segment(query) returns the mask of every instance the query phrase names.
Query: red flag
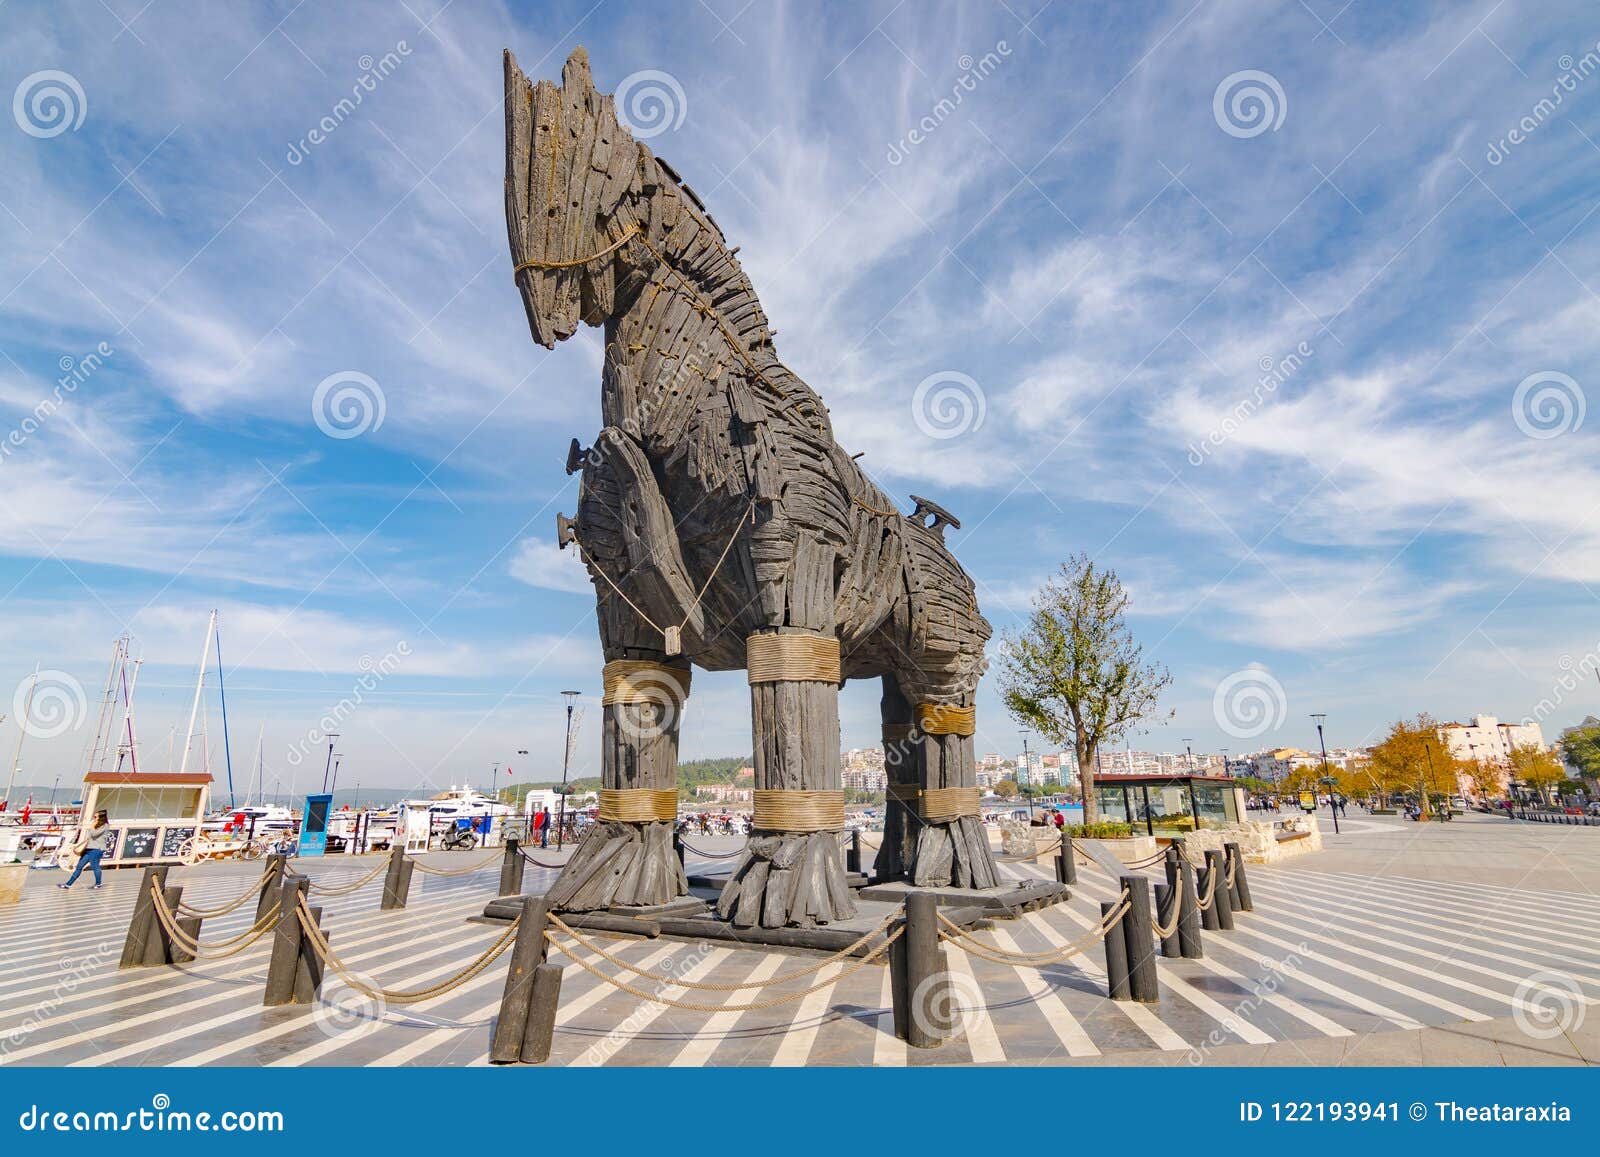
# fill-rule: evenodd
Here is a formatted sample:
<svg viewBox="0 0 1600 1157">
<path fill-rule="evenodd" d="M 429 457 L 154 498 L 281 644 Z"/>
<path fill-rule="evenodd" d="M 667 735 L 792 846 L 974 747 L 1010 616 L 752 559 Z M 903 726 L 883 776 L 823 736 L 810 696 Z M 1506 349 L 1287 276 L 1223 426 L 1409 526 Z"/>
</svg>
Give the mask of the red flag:
<svg viewBox="0 0 1600 1157">
<path fill-rule="evenodd" d="M 506 769 L 507 775 L 509 779 L 512 775 L 512 768 L 508 765 Z"/>
</svg>

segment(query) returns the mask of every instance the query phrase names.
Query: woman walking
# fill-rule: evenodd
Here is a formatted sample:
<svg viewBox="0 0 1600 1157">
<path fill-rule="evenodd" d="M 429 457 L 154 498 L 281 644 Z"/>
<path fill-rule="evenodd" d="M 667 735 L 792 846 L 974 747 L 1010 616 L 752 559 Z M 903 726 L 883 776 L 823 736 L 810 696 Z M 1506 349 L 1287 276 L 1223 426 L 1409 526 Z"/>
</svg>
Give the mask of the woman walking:
<svg viewBox="0 0 1600 1157">
<path fill-rule="evenodd" d="M 72 875 L 58 888 L 69 889 L 87 867 L 93 870 L 95 881 L 90 890 L 96 890 L 103 887 L 101 860 L 112 848 L 116 833 L 109 827 L 107 811 L 101 810 L 96 813 L 94 825 L 83 837 L 76 848 L 80 856 Z"/>
</svg>

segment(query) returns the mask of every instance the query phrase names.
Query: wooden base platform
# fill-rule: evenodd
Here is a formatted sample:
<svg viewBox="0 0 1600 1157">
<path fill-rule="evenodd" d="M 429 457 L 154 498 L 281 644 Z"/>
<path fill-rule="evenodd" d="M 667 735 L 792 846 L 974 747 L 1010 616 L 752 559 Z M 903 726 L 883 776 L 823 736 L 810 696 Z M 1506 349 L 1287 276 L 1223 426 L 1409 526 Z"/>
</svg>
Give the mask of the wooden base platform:
<svg viewBox="0 0 1600 1157">
<path fill-rule="evenodd" d="M 902 904 L 908 895 L 915 893 L 932 893 L 941 907 L 955 908 L 975 906 L 988 918 L 1015 919 L 1026 913 L 1065 902 L 1071 898 L 1067 885 L 1043 880 L 1030 881 L 1009 881 L 993 888 L 969 889 L 919 887 L 900 881 L 869 885 L 860 891 L 860 898 Z"/>
</svg>

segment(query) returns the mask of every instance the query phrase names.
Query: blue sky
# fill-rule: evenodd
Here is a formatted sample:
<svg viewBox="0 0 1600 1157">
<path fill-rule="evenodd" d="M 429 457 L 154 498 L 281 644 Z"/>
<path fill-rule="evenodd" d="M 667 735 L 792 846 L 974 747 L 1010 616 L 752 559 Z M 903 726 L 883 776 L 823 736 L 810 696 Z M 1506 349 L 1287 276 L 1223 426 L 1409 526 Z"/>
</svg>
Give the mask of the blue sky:
<svg viewBox="0 0 1600 1157">
<path fill-rule="evenodd" d="M 1399 714 L 1524 716 L 1547 699 L 1546 735 L 1594 710 L 1600 685 L 1561 683 L 1600 648 L 1600 490 L 1584 391 L 1596 385 L 1600 217 L 1600 19 L 1579 3 L 1240 2 L 925 4 L 319 2 L 193 6 L 126 0 L 72 6 L 11 0 L 0 11 L 0 250 L 0 549 L 1 758 L 15 739 L 12 692 L 38 664 L 87 689 L 81 726 L 27 743 L 24 780 L 75 775 L 114 635 L 131 630 L 145 659 L 138 702 L 145 766 L 163 766 L 170 731 L 183 725 L 208 610 L 220 608 L 236 771 L 264 726 L 268 777 L 319 779 L 287 754 L 375 661 L 397 659 L 341 727 L 346 784 L 484 783 L 495 760 L 544 777 L 560 767 L 561 689 L 599 690 L 599 653 L 586 578 L 553 548 L 555 513 L 576 506 L 564 448 L 598 428 L 598 342 L 592 329 L 551 353 L 533 345 L 511 284 L 503 220 L 499 50 L 509 45 L 531 75 L 554 77 L 572 46 L 587 46 L 600 89 L 636 92 L 635 125 L 706 200 L 762 294 L 783 357 L 828 401 L 839 438 L 896 498 L 925 493 L 963 518 L 952 540 L 997 628 L 1014 624 L 1043 577 L 1079 549 L 1119 571 L 1134 593 L 1135 632 L 1173 674 L 1171 722 L 1132 743 L 1158 749 L 1314 744 L 1309 712 L 1326 712 L 1331 743 L 1368 743 Z M 740 753 L 750 743 L 743 678 L 698 677 L 683 731 L 685 756 Z M 987 680 L 979 709 L 979 750 L 1017 751 L 1021 741 Z M 846 745 L 875 742 L 877 687 L 848 687 L 842 709 Z M 596 769 L 597 704 L 581 727 L 576 770 Z M 342 430 L 316 398 L 363 392 Z M 80 383 L 56 383 L 104 345 Z"/>
</svg>

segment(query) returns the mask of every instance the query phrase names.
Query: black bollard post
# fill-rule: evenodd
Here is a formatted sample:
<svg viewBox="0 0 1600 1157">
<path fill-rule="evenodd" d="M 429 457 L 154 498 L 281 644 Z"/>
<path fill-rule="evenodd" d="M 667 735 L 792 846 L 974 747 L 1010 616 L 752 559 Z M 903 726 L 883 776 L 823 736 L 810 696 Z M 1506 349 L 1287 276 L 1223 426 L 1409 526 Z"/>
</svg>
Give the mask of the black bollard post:
<svg viewBox="0 0 1600 1157">
<path fill-rule="evenodd" d="M 1073 838 L 1063 830 L 1060 838 L 1061 842 L 1058 852 L 1058 875 L 1062 883 L 1069 885 L 1074 885 L 1078 882 L 1075 852 Z"/>
<path fill-rule="evenodd" d="M 174 921 L 179 930 L 191 941 L 198 941 L 201 931 L 203 920 L 198 916 L 179 916 Z M 194 962 L 197 958 L 194 953 L 182 945 L 174 941 L 171 947 L 171 963 L 176 964 Z"/>
<path fill-rule="evenodd" d="M 1247 881 L 1244 858 L 1239 843 L 1229 843 L 1224 845 L 1231 858 L 1235 875 L 1231 898 L 1236 911 L 1253 911 L 1253 903 Z"/>
<path fill-rule="evenodd" d="M 153 924 L 149 935 L 146 939 L 144 965 L 149 966 L 162 966 L 175 963 L 177 946 L 159 917 L 153 912 Z M 176 923 L 183 890 L 181 885 L 172 885 L 163 888 L 163 904 Z"/>
<path fill-rule="evenodd" d="M 1123 925 L 1129 915 L 1125 913 L 1109 930 L 1104 938 L 1108 995 L 1113 1000 L 1132 1000 L 1128 974 L 1128 959 Z M 1108 918 L 1117 904 L 1112 902 L 1102 902 L 1100 906 L 1102 922 Z"/>
<path fill-rule="evenodd" d="M 151 888 L 154 879 L 163 889 L 170 865 L 163 864 L 146 867 L 139 888 L 119 964 L 119 968 L 143 967 L 145 961 L 146 945 L 157 919 L 154 908 L 154 898 Z"/>
<path fill-rule="evenodd" d="M 391 849 L 389 867 L 385 875 L 379 910 L 404 909 L 408 897 L 412 865 L 406 857 L 403 842 L 397 842 Z"/>
<path fill-rule="evenodd" d="M 505 852 L 501 869 L 498 896 L 514 896 L 521 894 L 523 879 L 524 861 L 520 853 L 520 844 L 516 838 L 508 838 L 505 842 Z"/>
<path fill-rule="evenodd" d="M 490 1063 L 504 1064 L 520 1061 L 528 1023 L 535 970 L 546 961 L 548 950 L 546 937 L 547 907 L 544 896 L 525 896 L 523 900 L 522 910 L 513 946 L 499 1013 L 493 1028 L 490 1049 Z"/>
<path fill-rule="evenodd" d="M 862 847 L 860 829 L 852 829 L 850 833 L 850 845 L 846 857 L 846 871 L 851 874 L 862 874 Z"/>
<path fill-rule="evenodd" d="M 1161 952 L 1164 957 L 1175 958 L 1181 956 L 1181 950 L 1178 929 L 1179 920 L 1175 919 L 1178 913 L 1179 890 L 1175 884 L 1169 882 L 1154 885 L 1158 923 L 1164 928 L 1171 927 L 1171 931 L 1161 939 Z"/>
<path fill-rule="evenodd" d="M 1178 933 L 1180 956 L 1186 959 L 1199 959 L 1204 957 L 1201 932 L 1201 920 L 1197 904 L 1193 865 L 1184 857 L 1179 860 L 1177 882 L 1180 910 Z"/>
<path fill-rule="evenodd" d="M 686 848 L 681 836 L 677 831 L 674 831 L 672 838 L 674 850 L 680 863 L 680 868 L 686 868 Z"/>
<path fill-rule="evenodd" d="M 946 989 L 949 983 L 948 973 L 943 966 L 943 955 L 939 945 L 936 898 L 930 893 L 911 893 L 904 903 L 904 933 L 891 950 L 891 967 L 898 966 L 892 980 L 896 1035 L 913 1048 L 938 1048 L 951 1026 L 944 1020 L 951 1006 Z"/>
<path fill-rule="evenodd" d="M 1232 930 L 1234 926 L 1230 896 L 1230 891 L 1226 878 L 1226 868 L 1222 852 L 1218 850 L 1207 850 L 1206 855 L 1208 876 L 1214 881 L 1212 907 L 1218 930 Z"/>
<path fill-rule="evenodd" d="M 1130 906 L 1123 923 L 1125 927 L 1125 941 L 1129 962 L 1129 984 L 1133 999 L 1145 1003 L 1159 1003 L 1160 995 L 1152 922 L 1152 911 L 1149 881 L 1144 876 L 1123 876 L 1120 883 L 1130 896 Z"/>
<path fill-rule="evenodd" d="M 264 874 L 253 923 L 259 924 L 278 897 L 286 870 L 286 857 L 279 853 L 273 853 L 266 861 Z"/>
<path fill-rule="evenodd" d="M 1223 844 L 1223 860 L 1225 871 L 1233 877 L 1229 887 L 1230 909 L 1234 911 L 1242 911 L 1243 907 L 1239 887 L 1238 848 L 1236 843 L 1229 842 Z"/>
<path fill-rule="evenodd" d="M 293 1003 L 298 961 L 301 950 L 302 932 L 297 913 L 299 898 L 307 893 L 310 882 L 305 876 L 289 875 L 279 890 L 279 911 L 276 921 L 263 998 L 264 1006 L 275 1006 Z"/>
<path fill-rule="evenodd" d="M 313 1004 L 317 1001 L 323 979 L 325 963 L 307 936 L 302 935 L 295 966 L 293 993 L 293 1004 Z M 323 909 L 319 906 L 309 908 L 313 924 L 321 930 Z M 331 935 L 325 931 L 321 933 L 323 940 L 331 940 Z"/>
<path fill-rule="evenodd" d="M 1199 909 L 1202 926 L 1206 931 L 1220 930 L 1217 914 L 1218 907 L 1214 897 L 1216 889 L 1212 885 L 1212 867 L 1208 858 L 1206 864 L 1198 870 L 1196 882 L 1196 905 L 1199 906 L 1199 896 L 1210 892 L 1213 898 L 1206 907 Z"/>
<path fill-rule="evenodd" d="M 551 1052 L 563 971 L 562 966 L 545 962 L 534 969 L 526 1026 L 520 1059 L 523 1063 L 538 1064 L 548 1060 Z"/>
</svg>

